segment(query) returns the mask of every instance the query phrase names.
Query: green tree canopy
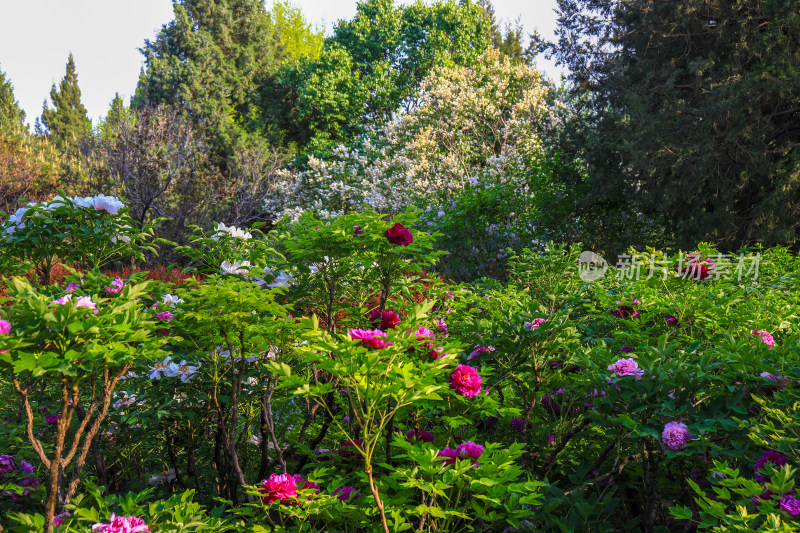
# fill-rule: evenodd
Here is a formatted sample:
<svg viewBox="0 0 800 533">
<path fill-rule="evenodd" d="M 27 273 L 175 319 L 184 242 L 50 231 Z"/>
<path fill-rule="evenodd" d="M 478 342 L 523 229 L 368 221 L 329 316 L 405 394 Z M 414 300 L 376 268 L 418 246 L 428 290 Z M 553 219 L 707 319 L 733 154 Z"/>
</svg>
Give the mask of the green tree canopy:
<svg viewBox="0 0 800 533">
<path fill-rule="evenodd" d="M 480 5 L 469 0 L 459 2 L 443 1 L 427 4 L 421 1 L 406 5 L 396 5 L 393 0 L 364 0 L 358 4 L 356 16 L 351 20 L 338 22 L 331 37 L 326 39 L 322 53 L 318 59 L 285 66 L 262 87 L 262 100 L 266 114 L 279 124 L 287 141 L 310 146 L 312 151 L 323 150 L 335 144 L 350 141 L 366 128 L 378 126 L 388 121 L 402 108 L 413 108 L 423 79 L 436 66 L 472 64 L 489 45 L 490 37 L 488 22 Z"/>
<path fill-rule="evenodd" d="M 38 134 L 48 136 L 60 150 L 64 151 L 76 145 L 77 141 L 85 137 L 91 131 L 91 122 L 88 117 L 86 109 L 81 101 L 81 95 L 73 56 L 70 52 L 67 63 L 65 75 L 57 87 L 54 83 L 49 94 L 53 106 L 51 110 L 45 100 L 42 114 L 35 127 Z"/>
</svg>

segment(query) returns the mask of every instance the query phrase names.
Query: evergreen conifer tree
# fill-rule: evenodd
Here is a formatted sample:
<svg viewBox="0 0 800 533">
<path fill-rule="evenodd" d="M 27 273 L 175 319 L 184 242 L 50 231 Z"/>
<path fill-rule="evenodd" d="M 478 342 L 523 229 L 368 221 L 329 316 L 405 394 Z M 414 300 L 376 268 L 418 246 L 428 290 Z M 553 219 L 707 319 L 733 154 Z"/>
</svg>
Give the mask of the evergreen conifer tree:
<svg viewBox="0 0 800 533">
<path fill-rule="evenodd" d="M 79 87 L 73 55 L 70 52 L 67 63 L 65 75 L 57 87 L 54 83 L 49 94 L 54 108 L 48 108 L 47 100 L 44 102 L 42 116 L 36 121 L 36 130 L 37 134 L 49 136 L 59 149 L 66 150 L 73 146 L 91 131 L 91 122 L 88 117 L 86 109 L 81 101 L 81 92 Z"/>
</svg>

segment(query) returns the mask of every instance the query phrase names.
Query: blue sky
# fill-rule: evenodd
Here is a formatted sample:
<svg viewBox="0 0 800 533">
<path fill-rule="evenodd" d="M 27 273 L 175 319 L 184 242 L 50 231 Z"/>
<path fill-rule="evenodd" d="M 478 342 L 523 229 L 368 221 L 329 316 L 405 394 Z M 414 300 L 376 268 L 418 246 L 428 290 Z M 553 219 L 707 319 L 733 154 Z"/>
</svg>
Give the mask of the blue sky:
<svg viewBox="0 0 800 533">
<path fill-rule="evenodd" d="M 137 49 L 148 38 L 152 38 L 160 26 L 172 19 L 172 0 L 3 0 L 0 4 L 0 68 L 10 79 L 14 86 L 15 95 L 26 112 L 30 125 L 41 114 L 42 104 L 49 95 L 51 86 L 63 77 L 66 60 L 70 50 L 74 55 L 83 102 L 93 120 L 104 115 L 116 91 L 128 98 L 134 90 L 143 58 Z M 498 18 L 512 20 L 519 17 L 527 33 L 537 29 L 546 37 L 551 36 L 555 26 L 555 0 L 493 0 Z M 349 19 L 355 14 L 356 0 L 293 0 L 312 22 L 323 24 L 329 29 L 337 19 Z M 549 76 L 557 78 L 561 72 L 549 63 L 542 61 L 539 65 Z"/>
</svg>

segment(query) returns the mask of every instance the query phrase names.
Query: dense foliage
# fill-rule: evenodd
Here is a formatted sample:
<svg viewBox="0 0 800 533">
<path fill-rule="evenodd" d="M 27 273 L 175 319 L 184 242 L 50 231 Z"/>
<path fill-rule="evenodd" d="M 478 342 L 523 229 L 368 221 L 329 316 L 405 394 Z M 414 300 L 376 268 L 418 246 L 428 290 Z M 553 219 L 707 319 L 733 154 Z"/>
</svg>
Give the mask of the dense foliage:
<svg viewBox="0 0 800 533">
<path fill-rule="evenodd" d="M 187 245 L 177 248 L 195 274 L 180 284 L 104 273 L 103 264 L 142 254 L 152 229 L 142 234 L 117 198 L 99 195 L 91 198 L 58 198 L 17 213 L 2 229 L 3 254 L 23 259 L 36 276 L 5 278 L 5 299 L 0 315 L 1 417 L 0 482 L 7 512 L 0 523 L 12 531 L 255 531 L 591 531 L 700 529 L 790 531 L 800 526 L 800 501 L 794 497 L 800 340 L 798 257 L 782 248 L 752 250 L 738 257 L 722 254 L 704 243 L 692 254 L 632 253 L 624 266 L 592 281 L 578 265 L 579 248 L 552 245 L 511 257 L 509 280 L 453 284 L 425 273 L 441 258 L 433 236 L 420 228 L 419 211 L 406 210 L 389 219 L 371 210 L 321 220 L 307 213 L 268 232 L 229 226 L 197 227 Z M 46 278 L 55 254 L 78 266 L 57 283 Z"/>
</svg>

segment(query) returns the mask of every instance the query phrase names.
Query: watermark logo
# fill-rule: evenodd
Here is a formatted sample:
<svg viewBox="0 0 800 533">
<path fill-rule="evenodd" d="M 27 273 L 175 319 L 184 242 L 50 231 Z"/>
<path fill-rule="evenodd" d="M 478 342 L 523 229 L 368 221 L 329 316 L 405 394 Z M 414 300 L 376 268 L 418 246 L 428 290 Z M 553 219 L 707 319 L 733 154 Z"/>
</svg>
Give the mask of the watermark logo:
<svg viewBox="0 0 800 533">
<path fill-rule="evenodd" d="M 652 255 L 638 254 L 623 254 L 619 256 L 612 271 L 615 278 L 619 280 L 646 280 L 659 275 L 665 280 L 670 273 L 688 279 L 703 280 L 735 279 L 739 282 L 748 277 L 753 281 L 758 280 L 761 258 L 761 254 L 749 255 L 741 254 L 737 257 L 730 254 L 721 254 L 703 259 L 697 254 L 685 254 L 681 251 L 675 259 L 665 258 L 656 259 Z M 599 254 L 589 251 L 583 251 L 578 258 L 578 271 L 580 279 L 588 284 L 604 277 L 610 268 L 609 263 Z"/>
<path fill-rule="evenodd" d="M 590 283 L 605 276 L 609 266 L 607 261 L 600 255 L 590 251 L 583 251 L 578 258 L 578 270 L 580 279 L 586 283 Z"/>
</svg>

